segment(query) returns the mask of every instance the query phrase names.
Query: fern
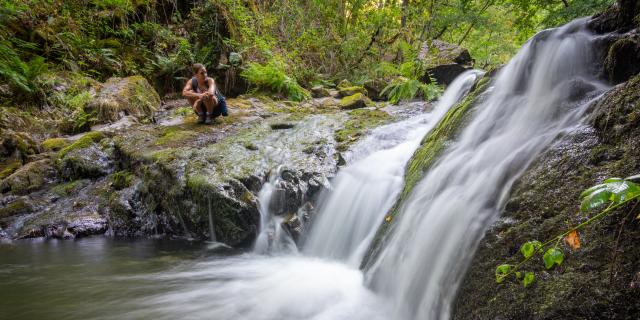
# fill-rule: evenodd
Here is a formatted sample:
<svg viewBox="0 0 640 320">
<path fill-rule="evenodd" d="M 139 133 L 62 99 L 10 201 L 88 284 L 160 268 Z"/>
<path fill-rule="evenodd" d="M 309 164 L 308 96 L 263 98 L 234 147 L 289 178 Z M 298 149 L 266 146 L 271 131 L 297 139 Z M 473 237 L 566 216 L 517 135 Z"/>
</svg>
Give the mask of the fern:
<svg viewBox="0 0 640 320">
<path fill-rule="evenodd" d="M 381 95 L 386 95 L 391 103 L 396 104 L 400 101 L 404 101 L 413 99 L 417 96 L 421 96 L 425 100 L 432 100 L 438 97 L 443 89 L 434 84 L 424 84 L 418 80 L 405 77 L 399 77 L 394 80 L 382 90 Z"/>
<path fill-rule="evenodd" d="M 271 61 L 264 65 L 257 63 L 250 63 L 246 69 L 240 75 L 248 81 L 248 82 L 261 89 L 284 95 L 289 99 L 295 101 L 301 101 L 310 97 L 309 92 L 300 86 L 294 78 L 287 76 L 284 70 L 284 64 L 271 59 Z"/>
</svg>

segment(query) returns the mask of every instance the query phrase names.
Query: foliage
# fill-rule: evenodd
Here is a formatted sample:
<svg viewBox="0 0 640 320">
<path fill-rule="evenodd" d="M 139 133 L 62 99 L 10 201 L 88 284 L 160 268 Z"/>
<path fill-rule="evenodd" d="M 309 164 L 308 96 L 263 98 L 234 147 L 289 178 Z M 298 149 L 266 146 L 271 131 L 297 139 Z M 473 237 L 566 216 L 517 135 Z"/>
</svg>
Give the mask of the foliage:
<svg viewBox="0 0 640 320">
<path fill-rule="evenodd" d="M 402 100 L 409 100 L 419 96 L 428 101 L 437 98 L 442 91 L 442 88 L 433 83 L 425 84 L 415 79 L 411 79 L 403 77 L 398 77 L 392 81 L 389 85 L 382 90 L 381 95 L 386 95 L 391 103 L 395 104 Z"/>
<path fill-rule="evenodd" d="M 240 75 L 247 80 L 247 81 L 261 89 L 266 90 L 285 95 L 289 99 L 295 101 L 301 101 L 310 97 L 310 93 L 300 86 L 295 79 L 285 74 L 285 67 L 283 63 L 276 60 L 270 60 L 267 64 L 251 63 L 246 68 Z"/>
<path fill-rule="evenodd" d="M 520 248 L 523 259 L 517 264 L 502 264 L 495 269 L 496 282 L 501 283 L 511 275 L 522 280 L 523 285 L 527 287 L 534 281 L 535 277 L 534 273 L 529 271 L 525 273 L 523 278 L 520 268 L 531 259 L 544 251 L 542 261 L 546 269 L 551 269 L 555 266 L 559 266 L 564 262 L 565 256 L 559 245 L 562 239 L 574 250 L 580 249 L 578 230 L 583 228 L 615 212 L 615 210 L 631 202 L 640 202 L 640 185 L 632 181 L 639 179 L 640 175 L 624 178 L 611 178 L 582 192 L 580 196 L 581 200 L 580 212 L 587 213 L 608 204 L 605 209 L 582 223 L 542 243 L 535 240 L 524 243 Z"/>
</svg>

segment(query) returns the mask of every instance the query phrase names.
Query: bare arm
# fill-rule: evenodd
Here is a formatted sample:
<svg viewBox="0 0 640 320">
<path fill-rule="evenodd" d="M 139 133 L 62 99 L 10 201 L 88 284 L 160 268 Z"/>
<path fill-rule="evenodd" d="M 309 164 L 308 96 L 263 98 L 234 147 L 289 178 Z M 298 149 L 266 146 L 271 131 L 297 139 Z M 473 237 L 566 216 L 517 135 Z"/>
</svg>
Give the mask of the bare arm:
<svg viewBox="0 0 640 320">
<path fill-rule="evenodd" d="M 193 91 L 193 89 L 191 85 L 191 80 L 188 80 L 183 89 L 182 94 L 184 97 L 191 98 L 201 98 L 201 94 L 198 93 Z"/>
<path fill-rule="evenodd" d="M 215 96 L 215 92 L 216 88 L 215 82 L 213 78 L 209 78 L 208 81 L 209 82 L 208 91 L 212 96 Z"/>
</svg>

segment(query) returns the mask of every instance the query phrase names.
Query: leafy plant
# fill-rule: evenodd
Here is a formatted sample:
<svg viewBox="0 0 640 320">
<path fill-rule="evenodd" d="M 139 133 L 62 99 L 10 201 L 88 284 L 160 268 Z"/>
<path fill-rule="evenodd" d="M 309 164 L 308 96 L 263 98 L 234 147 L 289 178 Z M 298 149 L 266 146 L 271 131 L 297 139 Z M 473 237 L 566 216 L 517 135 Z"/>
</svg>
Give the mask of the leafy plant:
<svg viewBox="0 0 640 320">
<path fill-rule="evenodd" d="M 527 287 L 535 280 L 535 276 L 533 272 L 525 272 L 524 277 L 519 270 L 526 263 L 535 256 L 543 252 L 542 261 L 546 269 L 550 269 L 557 265 L 561 265 L 564 261 L 565 257 L 563 252 L 559 246 L 560 241 L 564 239 L 566 243 L 574 249 L 578 249 L 580 245 L 577 231 L 613 213 L 617 209 L 631 202 L 640 201 L 640 185 L 636 184 L 633 180 L 640 179 L 640 175 L 624 178 L 611 178 L 582 192 L 580 196 L 581 202 L 580 210 L 585 213 L 603 206 L 608 205 L 605 209 L 586 221 L 542 243 L 536 240 L 525 243 L 519 248 L 523 258 L 518 264 L 503 264 L 498 266 L 495 271 L 496 282 L 501 283 L 512 274 L 518 279 L 522 279 L 523 286 Z"/>
<path fill-rule="evenodd" d="M 270 60 L 267 64 L 249 63 L 247 69 L 241 72 L 241 76 L 247 80 L 248 82 L 261 89 L 285 95 L 289 99 L 295 101 L 301 101 L 310 97 L 309 92 L 300 86 L 295 79 L 286 75 L 284 68 L 284 64 L 275 60 Z"/>
<path fill-rule="evenodd" d="M 395 104 L 403 100 L 410 100 L 420 95 L 424 100 L 432 100 L 438 97 L 442 91 L 442 88 L 432 83 L 428 84 L 423 83 L 416 79 L 411 79 L 404 77 L 399 77 L 394 80 L 382 90 L 381 95 L 386 95 L 391 103 Z"/>
</svg>

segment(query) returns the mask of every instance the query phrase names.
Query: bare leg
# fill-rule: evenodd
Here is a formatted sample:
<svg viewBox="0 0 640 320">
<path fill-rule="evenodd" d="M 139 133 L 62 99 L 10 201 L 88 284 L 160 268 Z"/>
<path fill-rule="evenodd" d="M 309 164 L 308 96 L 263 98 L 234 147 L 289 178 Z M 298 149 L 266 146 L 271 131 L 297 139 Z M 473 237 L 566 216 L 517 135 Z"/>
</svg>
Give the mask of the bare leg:
<svg viewBox="0 0 640 320">
<path fill-rule="evenodd" d="M 203 99 L 204 104 L 206 107 L 206 109 L 209 114 L 211 114 L 217 104 L 217 100 L 215 97 L 211 96 L 208 97 L 204 98 Z"/>
</svg>

